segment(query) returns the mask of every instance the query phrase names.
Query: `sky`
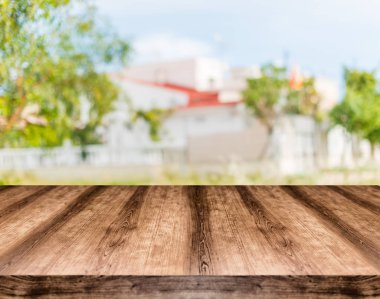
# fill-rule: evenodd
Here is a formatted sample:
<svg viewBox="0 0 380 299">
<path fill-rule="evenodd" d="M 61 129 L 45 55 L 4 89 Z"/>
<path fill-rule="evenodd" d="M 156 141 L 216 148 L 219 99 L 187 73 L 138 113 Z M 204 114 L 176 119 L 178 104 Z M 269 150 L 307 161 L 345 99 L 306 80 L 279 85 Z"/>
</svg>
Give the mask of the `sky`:
<svg viewBox="0 0 380 299">
<path fill-rule="evenodd" d="M 347 66 L 371 70 L 380 68 L 380 0 L 95 0 L 100 14 L 108 18 L 119 33 L 130 41 L 134 50 L 130 63 L 135 64 L 156 61 L 161 61 L 200 56 L 220 58 L 231 66 L 258 65 L 270 62 L 281 63 L 287 62 L 290 66 L 297 65 L 308 74 L 341 80 L 343 67 Z"/>
</svg>

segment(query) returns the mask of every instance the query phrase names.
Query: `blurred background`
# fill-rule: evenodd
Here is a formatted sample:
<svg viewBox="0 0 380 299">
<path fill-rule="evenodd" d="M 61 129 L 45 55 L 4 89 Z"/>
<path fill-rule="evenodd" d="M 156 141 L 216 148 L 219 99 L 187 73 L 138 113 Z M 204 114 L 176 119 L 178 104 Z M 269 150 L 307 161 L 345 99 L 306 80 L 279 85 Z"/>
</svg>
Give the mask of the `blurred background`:
<svg viewBox="0 0 380 299">
<path fill-rule="evenodd" d="M 0 184 L 380 184 L 380 81 L 377 71 L 380 66 L 380 2 L 376 0 L 285 0 L 185 1 L 161 0 L 159 6 L 154 0 L 23 0 L 13 1 L 1 0 L 0 5 Z"/>
</svg>

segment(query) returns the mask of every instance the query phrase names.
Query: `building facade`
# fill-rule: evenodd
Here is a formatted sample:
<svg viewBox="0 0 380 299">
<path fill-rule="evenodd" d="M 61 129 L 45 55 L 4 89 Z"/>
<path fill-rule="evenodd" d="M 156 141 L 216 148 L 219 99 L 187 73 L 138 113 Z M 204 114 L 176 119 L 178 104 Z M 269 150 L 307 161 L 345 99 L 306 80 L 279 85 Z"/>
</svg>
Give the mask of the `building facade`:
<svg viewBox="0 0 380 299">
<path fill-rule="evenodd" d="M 265 127 L 245 109 L 241 94 L 246 87 L 247 78 L 260 77 L 260 68 L 253 66 L 231 68 L 222 62 L 214 59 L 199 58 L 171 62 L 129 67 L 125 70 L 111 75 L 114 82 L 120 86 L 121 92 L 112 112 L 105 117 L 103 126 L 99 130 L 103 137 L 104 145 L 88 146 L 83 161 L 83 149 L 65 145 L 61 148 L 45 150 L 41 149 L 5 149 L 0 151 L 0 167 L 6 169 L 29 168 L 78 165 L 82 163 L 95 166 L 120 166 L 135 165 L 156 166 L 171 163 L 223 166 L 235 163 L 264 166 L 265 171 L 271 167 L 275 173 L 288 174 L 311 172 L 316 169 L 335 167 L 354 167 L 369 160 L 370 150 L 368 142 L 357 140 L 338 127 L 328 130 L 308 117 L 297 115 L 287 115 L 277 118 L 273 134 L 269 135 Z M 160 142 L 151 141 L 148 124 L 141 120 L 131 124 L 131 113 L 136 110 L 150 111 L 152 108 L 172 111 L 162 122 Z M 316 78 L 316 86 L 322 98 L 321 108 L 329 110 L 336 104 L 338 97 L 338 87 L 334 82 L 323 78 Z M 83 107 L 83 119 L 85 120 L 89 107 Z M 380 158 L 380 151 L 375 154 Z M 266 152 L 269 144 L 270 151 Z"/>
<path fill-rule="evenodd" d="M 272 160 L 287 174 L 307 169 L 312 170 L 315 154 L 315 143 L 313 139 L 315 127 L 311 120 L 300 116 L 288 116 L 278 120 L 274 136 L 269 136 L 265 128 L 244 107 L 241 94 L 246 87 L 247 78 L 260 77 L 260 69 L 254 66 L 230 68 L 222 62 L 214 59 L 198 58 L 179 61 L 133 66 L 114 76 L 114 80 L 123 89 L 123 97 L 119 100 L 114 113 L 109 117 L 110 121 L 107 128 L 106 141 L 111 147 L 151 146 L 155 143 L 149 138 L 148 125 L 142 121 L 130 126 L 124 125 L 128 118 L 128 107 L 135 109 L 168 109 L 173 112 L 163 121 L 161 133 L 161 144 L 184 147 L 188 163 L 227 163 L 231 161 L 250 162 L 260 160 L 267 144 L 270 143 L 273 149 L 271 155 L 266 157 Z M 316 85 L 322 97 L 322 108 L 329 109 L 336 103 L 338 96 L 337 87 L 331 81 L 324 79 L 316 79 Z M 129 104 L 123 106 L 126 100 Z"/>
</svg>

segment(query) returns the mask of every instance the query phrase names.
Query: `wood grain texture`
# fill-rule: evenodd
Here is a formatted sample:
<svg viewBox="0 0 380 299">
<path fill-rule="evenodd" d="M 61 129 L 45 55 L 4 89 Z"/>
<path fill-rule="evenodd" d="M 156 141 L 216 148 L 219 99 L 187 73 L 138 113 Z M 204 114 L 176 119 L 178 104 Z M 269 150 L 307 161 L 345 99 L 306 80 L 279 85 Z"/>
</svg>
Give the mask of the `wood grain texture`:
<svg viewBox="0 0 380 299">
<path fill-rule="evenodd" d="M 213 266 L 211 256 L 211 250 L 212 250 L 210 226 L 209 205 L 207 199 L 207 189 L 199 186 L 189 186 L 187 188 L 189 205 L 191 212 L 192 233 L 191 236 L 191 251 L 190 274 L 199 274 L 203 275 L 213 273 Z"/>
<path fill-rule="evenodd" d="M 342 198 L 335 193 L 332 195 L 320 188 L 312 187 L 306 187 L 286 186 L 282 188 L 296 200 L 300 202 L 307 207 L 318 217 L 319 217 L 336 232 L 337 237 L 341 236 L 350 242 L 353 247 L 372 263 L 375 267 L 380 268 L 380 227 L 379 214 L 374 211 L 369 211 L 358 204 L 354 203 L 346 197 Z"/>
<path fill-rule="evenodd" d="M 376 186 L 308 186 L 76 186 L 23 186 L 0 189 L 0 274 L 7 275 L 235 275 L 380 275 L 380 223 L 379 219 L 380 191 Z"/>
<path fill-rule="evenodd" d="M 377 213 L 378 214 L 380 214 L 380 199 L 373 193 L 369 190 L 364 187 L 360 188 L 353 188 L 350 186 L 344 186 L 346 187 L 338 186 L 328 186 L 330 189 L 342 195 L 353 202 L 367 209 L 372 212 L 373 211 Z"/>
<path fill-rule="evenodd" d="M 223 299 L 236 298 L 378 298 L 380 294 L 379 284 L 380 280 L 379 276 L 249 276 L 117 276 L 0 276 L 0 298 L 27 298 L 31 297 L 46 298 L 137 298 L 141 299 L 162 298 L 219 298 Z"/>
</svg>

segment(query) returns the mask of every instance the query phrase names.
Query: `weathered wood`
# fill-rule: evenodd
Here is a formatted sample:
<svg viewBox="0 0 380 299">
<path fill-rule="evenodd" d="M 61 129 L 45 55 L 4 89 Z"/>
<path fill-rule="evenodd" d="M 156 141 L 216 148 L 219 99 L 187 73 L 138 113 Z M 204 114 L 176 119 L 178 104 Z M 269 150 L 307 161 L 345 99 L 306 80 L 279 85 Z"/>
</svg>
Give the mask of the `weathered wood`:
<svg viewBox="0 0 380 299">
<path fill-rule="evenodd" d="M 288 186 L 284 186 L 283 189 L 296 200 L 300 202 L 310 209 L 314 215 L 321 218 L 330 227 L 336 231 L 336 237 L 344 238 L 349 242 L 378 269 L 380 269 L 380 228 L 379 215 L 374 211 L 371 213 L 354 204 L 345 198 L 342 198 L 336 194 L 332 195 L 325 192 L 320 188 L 312 187 Z"/>
<path fill-rule="evenodd" d="M 247 186 L 71 186 L 34 187 L 24 186 L 0 189 L 0 274 L 9 275 L 219 275 L 380 275 L 380 227 L 378 206 L 380 193 L 376 187 L 365 187 Z"/>
<path fill-rule="evenodd" d="M 9 205 L 0 210 L 0 217 L 1 221 L 5 221 L 6 217 L 16 212 L 30 204 L 46 193 L 54 189 L 56 187 L 51 186 L 47 186 L 42 188 L 41 188 L 29 195 L 25 197 L 23 197 L 19 200 L 12 200 L 12 197 L 8 195 L 8 197 L 13 201 Z"/>
<path fill-rule="evenodd" d="M 369 269 L 364 265 L 372 264 L 362 253 L 357 251 L 347 239 L 341 236 L 337 238 L 337 233 L 340 234 L 335 228 L 325 223 L 325 219 L 321 218 L 318 214 L 313 215 L 313 211 L 302 202 L 295 200 L 280 187 L 276 186 L 256 187 L 252 186 L 250 189 L 270 211 L 275 211 L 275 215 L 287 229 L 287 234 L 292 243 L 293 251 L 303 263 L 307 274 L 321 275 L 328 273 L 332 273 L 336 275 L 342 275 L 362 273 L 362 271 L 366 272 Z M 288 269 L 286 273 L 301 274 L 300 268 L 296 268 L 298 263 L 294 266 L 289 258 Z M 376 267 L 374 268 L 372 273 L 377 273 Z M 277 274 L 275 271 L 268 274 Z"/>
<path fill-rule="evenodd" d="M 374 276 L 166 276 L 162 277 L 157 276 L 20 276 L 0 276 L 0 298 L 22 297 L 55 298 L 133 298 L 146 299 L 155 298 L 159 299 L 168 298 L 250 298 L 378 298 L 380 294 L 380 276 Z"/>
<path fill-rule="evenodd" d="M 189 204 L 191 212 L 192 233 L 191 246 L 191 259 L 190 268 L 191 266 L 190 274 L 199 274 L 203 275 L 207 274 L 214 273 L 211 255 L 212 248 L 211 239 L 209 209 L 209 204 L 207 200 L 207 189 L 199 186 L 191 186 L 187 187 Z"/>
<path fill-rule="evenodd" d="M 94 186 L 95 187 L 90 187 L 86 190 L 62 211 L 56 216 L 43 223 L 34 230 L 32 231 L 19 242 L 16 247 L 11 247 L 0 255 L 0 268 L 2 271 L 6 271 L 7 267 L 22 259 L 24 255 L 37 246 L 47 238 L 57 232 L 66 222 L 71 220 L 76 215 L 81 212 L 96 195 L 106 187 L 102 187 Z"/>
<path fill-rule="evenodd" d="M 377 214 L 380 214 L 380 196 L 373 196 L 367 197 L 366 194 L 369 191 L 365 192 L 360 192 L 360 194 L 356 193 L 361 189 L 358 190 L 357 188 L 352 190 L 348 187 L 336 186 L 328 186 L 328 188 L 329 188 L 335 192 L 342 195 L 353 202 L 368 210 Z"/>
</svg>

